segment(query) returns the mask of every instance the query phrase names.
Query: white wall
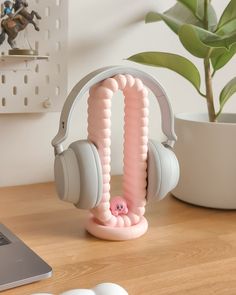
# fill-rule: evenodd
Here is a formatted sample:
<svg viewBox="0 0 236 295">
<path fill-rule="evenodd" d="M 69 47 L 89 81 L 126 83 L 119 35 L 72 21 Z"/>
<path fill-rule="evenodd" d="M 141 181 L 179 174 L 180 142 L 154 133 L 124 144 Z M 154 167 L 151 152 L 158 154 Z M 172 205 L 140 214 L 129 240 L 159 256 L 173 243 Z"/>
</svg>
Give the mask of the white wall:
<svg viewBox="0 0 236 295">
<path fill-rule="evenodd" d="M 69 53 L 68 57 L 69 69 L 69 89 L 88 72 L 101 66 L 117 64 L 132 64 L 124 59 L 133 54 L 142 51 L 163 51 L 176 52 L 191 58 L 202 68 L 200 60 L 191 57 L 180 45 L 176 36 L 163 23 L 145 25 L 142 20 L 144 15 L 150 10 L 158 9 L 162 11 L 175 1 L 169 0 L 162 1 L 152 0 L 102 0 L 98 1 L 92 0 L 70 0 L 69 43 Z M 43 115 L 0 115 L 0 134 L 1 138 L 0 151 L 0 165 L 1 169 L 0 180 L 0 186 L 6 186 L 48 181 L 53 180 L 53 151 L 50 145 L 50 141 L 56 133 L 59 119 L 59 113 Z M 180 77 L 169 71 L 162 69 L 151 69 L 147 67 L 137 66 L 154 74 L 165 88 L 173 105 L 174 112 L 191 112 L 206 111 L 205 103 L 198 95 L 191 85 Z M 113 120 L 113 173 L 120 173 L 122 165 L 122 98 L 118 95 L 114 100 L 113 109 L 115 110 Z M 77 138 L 86 137 L 86 100 L 78 104 L 72 119 L 69 141 Z M 162 136 L 159 126 L 160 115 L 153 98 L 151 98 L 151 107 L 150 136 L 160 140 Z M 216 75 L 215 84 L 216 93 L 219 93 L 221 87 L 235 75 L 235 60 Z M 236 112 L 236 96 L 226 106 L 225 111 Z M 214 0 L 218 14 L 229 1 L 225 0 L 220 1 Z"/>
</svg>

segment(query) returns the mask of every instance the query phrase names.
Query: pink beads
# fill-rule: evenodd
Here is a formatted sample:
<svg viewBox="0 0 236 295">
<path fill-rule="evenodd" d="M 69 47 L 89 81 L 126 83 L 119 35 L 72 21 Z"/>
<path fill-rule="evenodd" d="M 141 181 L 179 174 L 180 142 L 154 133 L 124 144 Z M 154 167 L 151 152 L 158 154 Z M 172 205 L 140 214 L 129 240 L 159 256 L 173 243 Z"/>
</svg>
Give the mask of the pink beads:
<svg viewBox="0 0 236 295">
<path fill-rule="evenodd" d="M 101 203 L 91 211 L 94 216 L 98 220 L 104 225 L 115 227 L 127 227 L 138 224 L 145 212 L 146 196 L 147 159 L 148 143 L 148 107 L 149 103 L 147 98 L 148 92 L 141 80 L 135 78 L 130 75 L 117 75 L 113 78 L 110 78 L 95 86 L 90 91 L 90 96 L 88 100 L 88 139 L 94 143 L 97 147 L 102 165 L 103 181 L 103 194 Z M 110 205 L 110 189 L 111 153 L 110 149 L 111 145 L 111 99 L 113 95 L 119 89 L 123 91 L 125 98 L 124 154 L 124 172 L 123 185 L 124 197 L 117 197 L 113 198 Z"/>
</svg>

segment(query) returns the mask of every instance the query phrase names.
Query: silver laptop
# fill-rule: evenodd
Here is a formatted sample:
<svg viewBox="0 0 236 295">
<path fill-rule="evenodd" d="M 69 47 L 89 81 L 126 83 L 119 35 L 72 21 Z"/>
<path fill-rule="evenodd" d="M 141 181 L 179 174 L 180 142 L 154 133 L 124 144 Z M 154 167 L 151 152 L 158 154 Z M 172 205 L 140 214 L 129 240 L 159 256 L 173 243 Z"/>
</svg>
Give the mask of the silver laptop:
<svg viewBox="0 0 236 295">
<path fill-rule="evenodd" d="M 51 277 L 52 273 L 52 268 L 48 265 L 37 255 L 29 248 L 18 238 L 5 227 L 4 225 L 0 224 L 0 291 L 1 291 L 30 283 Z"/>
</svg>

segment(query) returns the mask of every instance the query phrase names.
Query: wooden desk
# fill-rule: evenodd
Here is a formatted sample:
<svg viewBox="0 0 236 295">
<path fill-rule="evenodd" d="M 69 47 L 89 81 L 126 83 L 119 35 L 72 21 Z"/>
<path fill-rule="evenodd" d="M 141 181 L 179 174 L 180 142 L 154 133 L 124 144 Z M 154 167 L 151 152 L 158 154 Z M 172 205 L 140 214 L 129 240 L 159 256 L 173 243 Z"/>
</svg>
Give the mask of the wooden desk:
<svg viewBox="0 0 236 295">
<path fill-rule="evenodd" d="M 87 213 L 79 210 L 70 205 L 59 201 L 56 197 L 53 183 L 0 189 L 0 211 L 1 221 L 12 230 L 53 267 L 54 273 L 52 278 L 44 281 L 1 293 L 5 295 L 27 295 L 38 292 L 46 292 L 56 294 L 69 289 L 78 288 L 89 288 L 101 282 L 114 282 L 120 284 L 126 288 L 130 295 L 209 295 L 213 294 L 226 295 L 236 295 L 236 212 L 211 210 L 191 206 L 169 197 L 159 203 L 152 204 L 147 210 L 146 216 L 150 226 L 148 233 L 138 240 L 122 242 L 110 242 L 98 240 L 92 237 L 85 232 L 83 224 Z M 114 194 L 120 192 L 120 177 L 114 177 L 112 186 Z"/>
</svg>

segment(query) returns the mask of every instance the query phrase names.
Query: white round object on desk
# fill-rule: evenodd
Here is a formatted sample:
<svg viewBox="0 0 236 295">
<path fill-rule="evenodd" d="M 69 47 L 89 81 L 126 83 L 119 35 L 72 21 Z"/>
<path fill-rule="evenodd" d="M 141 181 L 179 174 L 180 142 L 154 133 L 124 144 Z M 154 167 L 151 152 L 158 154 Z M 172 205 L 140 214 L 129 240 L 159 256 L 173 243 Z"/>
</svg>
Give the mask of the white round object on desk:
<svg viewBox="0 0 236 295">
<path fill-rule="evenodd" d="M 59 295 L 128 295 L 128 293 L 120 286 L 116 284 L 110 283 L 104 283 L 98 285 L 94 288 L 89 290 L 90 289 L 77 289 L 68 291 L 61 294 Z M 31 295 L 52 295 L 54 294 L 44 293 L 35 293 Z"/>
<path fill-rule="evenodd" d="M 74 289 L 76 290 L 71 290 L 63 293 L 59 295 L 95 295 L 95 294 L 92 290 L 84 289 L 76 289 L 78 290 Z"/>
<path fill-rule="evenodd" d="M 116 284 L 110 283 L 103 283 L 105 284 L 101 284 L 97 285 L 94 289 L 92 289 L 95 293 L 97 295 L 128 295 L 128 293 L 120 286 Z"/>
<path fill-rule="evenodd" d="M 76 290 L 72 290 L 61 294 L 62 295 L 128 295 L 128 294 L 123 288 L 118 285 L 110 283 L 105 283 L 98 285 L 94 288 L 91 290 L 80 289 Z"/>
</svg>

